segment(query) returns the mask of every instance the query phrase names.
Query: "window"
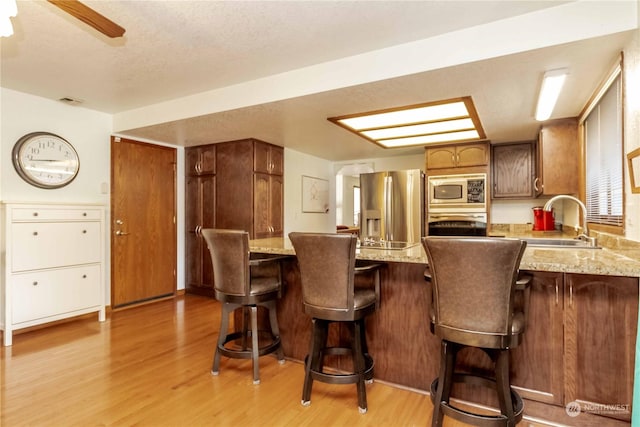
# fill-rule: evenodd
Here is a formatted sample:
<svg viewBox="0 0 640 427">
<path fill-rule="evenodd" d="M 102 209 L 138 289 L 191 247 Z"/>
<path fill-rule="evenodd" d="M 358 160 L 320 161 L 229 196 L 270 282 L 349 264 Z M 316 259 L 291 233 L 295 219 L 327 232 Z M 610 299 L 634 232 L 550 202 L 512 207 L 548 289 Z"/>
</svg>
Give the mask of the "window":
<svg viewBox="0 0 640 427">
<path fill-rule="evenodd" d="M 590 223 L 616 227 L 622 227 L 624 223 L 623 138 L 622 84 L 621 61 L 582 117 L 584 129 L 586 164 L 586 193 L 587 221 Z"/>
</svg>

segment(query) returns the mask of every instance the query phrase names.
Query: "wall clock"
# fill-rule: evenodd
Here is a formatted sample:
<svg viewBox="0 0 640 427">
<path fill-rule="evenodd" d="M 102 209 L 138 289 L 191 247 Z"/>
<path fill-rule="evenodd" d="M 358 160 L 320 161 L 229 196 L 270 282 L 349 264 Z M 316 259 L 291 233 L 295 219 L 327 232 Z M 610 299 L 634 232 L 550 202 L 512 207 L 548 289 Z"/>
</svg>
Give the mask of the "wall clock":
<svg viewBox="0 0 640 427">
<path fill-rule="evenodd" d="M 46 132 L 34 132 L 23 136 L 16 143 L 13 148 L 12 155 L 13 164 L 19 176 L 30 184 L 40 188 L 53 189 L 62 187 L 70 183 L 77 176 L 80 165 L 78 153 L 68 141 L 57 135 Z"/>
</svg>

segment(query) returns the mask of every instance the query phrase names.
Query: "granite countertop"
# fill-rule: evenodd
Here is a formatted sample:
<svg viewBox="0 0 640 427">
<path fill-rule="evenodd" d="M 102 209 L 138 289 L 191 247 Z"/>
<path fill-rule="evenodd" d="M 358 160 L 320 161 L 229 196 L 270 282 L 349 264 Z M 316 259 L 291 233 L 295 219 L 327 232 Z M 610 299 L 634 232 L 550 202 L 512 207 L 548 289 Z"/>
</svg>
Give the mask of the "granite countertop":
<svg viewBox="0 0 640 427">
<path fill-rule="evenodd" d="M 640 277 L 640 249 L 632 248 L 619 249 L 554 248 L 527 247 L 521 262 L 521 269 L 526 270 L 604 275 Z M 390 250 L 357 248 L 357 259 L 377 261 L 416 263 L 427 264 L 427 259 L 421 244 L 402 250 Z M 269 238 L 269 239 L 250 240 L 250 248 L 251 252 L 296 255 L 288 238 Z"/>
</svg>

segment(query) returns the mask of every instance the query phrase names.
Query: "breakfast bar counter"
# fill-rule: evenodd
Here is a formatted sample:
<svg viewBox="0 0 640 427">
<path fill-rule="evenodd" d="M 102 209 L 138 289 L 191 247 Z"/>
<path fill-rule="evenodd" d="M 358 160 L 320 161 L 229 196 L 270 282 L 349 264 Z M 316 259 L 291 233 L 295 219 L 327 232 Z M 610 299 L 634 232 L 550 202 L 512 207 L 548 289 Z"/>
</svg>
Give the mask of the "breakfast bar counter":
<svg viewBox="0 0 640 427">
<path fill-rule="evenodd" d="M 511 382 L 525 400 L 525 416 L 575 426 L 576 419 L 566 414 L 565 405 L 576 400 L 582 405 L 579 422 L 583 426 L 628 425 L 632 399 L 638 312 L 638 278 L 640 274 L 640 250 L 633 248 L 622 249 L 544 248 L 531 246 L 526 249 L 520 268 L 532 275 L 527 331 L 522 344 L 511 352 Z M 423 279 L 427 260 L 421 244 L 404 250 L 357 249 L 357 260 L 361 262 L 382 262 L 380 308 L 369 318 L 366 326 L 369 351 L 375 361 L 374 376 L 375 380 L 426 393 L 433 379 L 438 376 L 440 341 L 429 330 L 431 299 L 431 288 Z M 287 358 L 302 361 L 307 353 L 312 320 L 303 312 L 300 277 L 296 259 L 284 260 L 285 289 L 278 303 L 278 316 L 283 348 Z M 250 240 L 250 251 L 257 253 L 296 255 L 287 238 Z M 492 405 L 491 394 L 485 390 L 460 390 L 462 399 L 473 404 Z M 459 363 L 464 365 L 487 357 L 467 350 L 461 353 Z M 607 407 L 602 405 L 617 405 L 613 412 L 601 414 L 592 409 Z M 329 335 L 338 340 L 344 331 Z M 339 369 L 341 361 L 337 359 L 335 366 Z M 482 285 L 482 278 L 478 278 L 478 286 Z"/>
<path fill-rule="evenodd" d="M 521 262 L 521 270 L 620 276 L 640 277 L 640 249 L 630 248 L 621 248 L 613 249 L 603 248 L 599 249 L 577 248 L 545 248 L 528 246 Z M 359 260 L 387 262 L 415 263 L 427 266 L 427 259 L 421 244 L 403 250 L 393 250 L 358 248 L 356 255 Z M 250 251 L 258 253 L 265 253 L 295 255 L 292 245 L 287 238 L 270 238 L 250 241 Z"/>
</svg>

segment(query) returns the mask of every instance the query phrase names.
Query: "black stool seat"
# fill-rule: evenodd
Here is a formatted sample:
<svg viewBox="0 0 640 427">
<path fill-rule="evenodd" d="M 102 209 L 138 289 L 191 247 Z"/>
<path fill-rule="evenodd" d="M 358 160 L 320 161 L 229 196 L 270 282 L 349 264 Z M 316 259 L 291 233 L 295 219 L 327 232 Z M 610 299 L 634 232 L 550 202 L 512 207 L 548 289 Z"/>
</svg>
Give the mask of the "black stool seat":
<svg viewBox="0 0 640 427">
<path fill-rule="evenodd" d="M 524 405 L 520 395 L 510 387 L 509 350 L 519 345 L 526 329 L 530 276 L 518 274 L 519 265 L 527 243 L 517 239 L 469 237 L 427 237 L 422 240 L 430 264 L 423 277 L 432 285 L 431 331 L 441 339 L 441 358 L 439 376 L 432 383 L 430 389 L 433 406 L 432 426 L 441 426 L 445 415 L 465 423 L 482 427 L 515 426 L 523 417 Z M 496 391 L 501 413 L 497 416 L 472 413 L 453 406 L 450 402 L 452 383 L 468 383 L 492 388 Z M 467 347 L 477 347 L 488 355 L 494 364 L 494 375 L 489 377 L 466 372 L 462 373 L 455 371 L 458 352 Z"/>
<path fill-rule="evenodd" d="M 366 413 L 367 407 L 365 383 L 373 380 L 374 360 L 368 352 L 366 337 L 365 318 L 376 311 L 379 304 L 379 291 L 380 287 L 379 264 L 372 264 L 356 267 L 355 260 L 356 236 L 348 234 L 308 233 L 290 233 L 289 237 L 294 247 L 298 260 L 301 276 L 304 312 L 312 317 L 312 330 L 309 353 L 305 359 L 305 377 L 302 396 L 302 405 L 310 405 L 312 386 L 314 380 L 332 384 L 357 384 L 359 412 Z M 351 372 L 346 373 L 324 367 L 324 357 L 337 355 L 351 355 L 353 367 Z M 338 324 L 347 328 L 350 333 L 349 344 L 328 346 L 329 328 L 331 324 Z M 356 275 L 368 279 L 369 286 L 356 286 Z"/>
</svg>

